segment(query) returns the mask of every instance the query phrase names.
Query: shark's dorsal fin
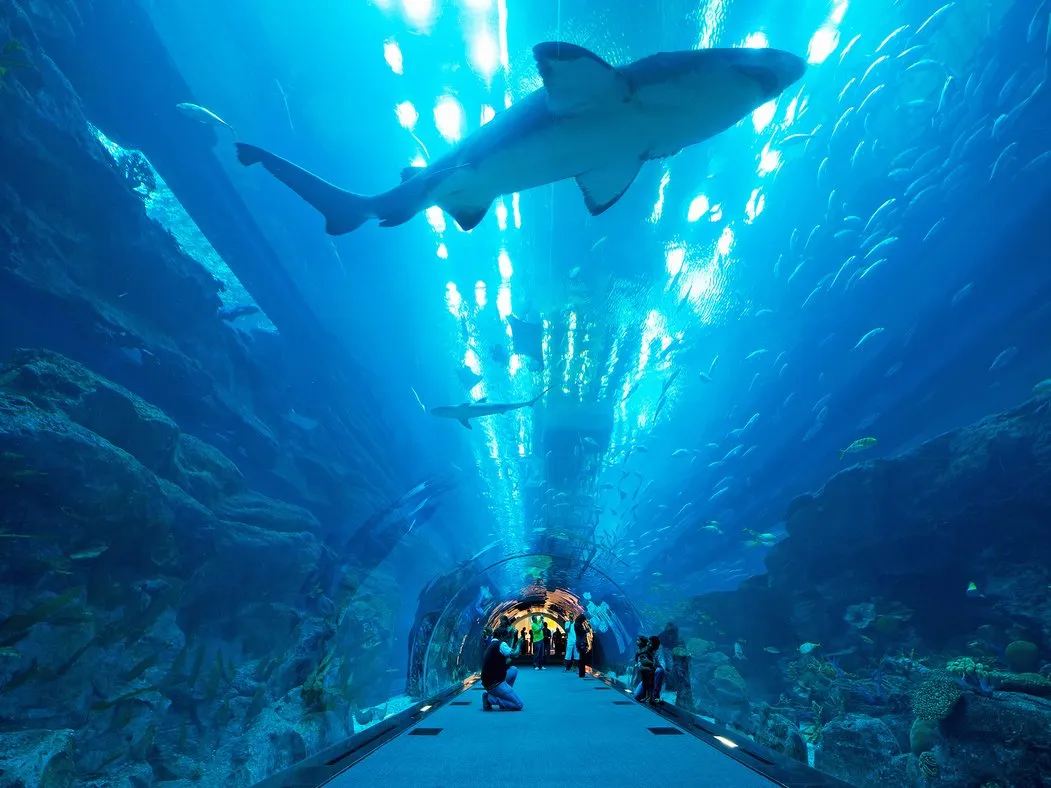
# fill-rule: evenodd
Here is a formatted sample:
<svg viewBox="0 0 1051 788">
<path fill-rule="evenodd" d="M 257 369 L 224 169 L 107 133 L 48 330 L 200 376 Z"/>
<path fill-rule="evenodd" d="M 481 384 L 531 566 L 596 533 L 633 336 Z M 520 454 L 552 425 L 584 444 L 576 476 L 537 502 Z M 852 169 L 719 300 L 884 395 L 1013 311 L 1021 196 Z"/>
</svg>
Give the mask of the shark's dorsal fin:
<svg viewBox="0 0 1051 788">
<path fill-rule="evenodd" d="M 404 183 L 427 168 L 419 166 L 410 166 L 402 169 L 400 175 L 401 182 Z"/>
<path fill-rule="evenodd" d="M 637 175 L 642 163 L 636 159 L 625 159 L 624 161 L 596 170 L 578 175 L 576 181 L 583 194 L 586 205 L 591 215 L 596 216 L 604 212 L 616 202 L 630 186 Z"/>
<path fill-rule="evenodd" d="M 534 46 L 533 53 L 548 96 L 548 108 L 554 115 L 563 115 L 581 111 L 600 103 L 623 102 L 630 98 L 631 86 L 624 74 L 598 56 L 583 47 L 562 42 L 545 42 Z"/>
<path fill-rule="evenodd" d="M 471 206 L 442 204 L 438 206 L 453 218 L 457 224 L 464 232 L 468 232 L 476 227 L 484 218 L 489 209 L 490 203 L 480 207 Z"/>
<path fill-rule="evenodd" d="M 463 427 L 464 426 L 467 430 L 472 430 L 473 428 L 468 419 L 464 418 L 459 420 Z"/>
</svg>

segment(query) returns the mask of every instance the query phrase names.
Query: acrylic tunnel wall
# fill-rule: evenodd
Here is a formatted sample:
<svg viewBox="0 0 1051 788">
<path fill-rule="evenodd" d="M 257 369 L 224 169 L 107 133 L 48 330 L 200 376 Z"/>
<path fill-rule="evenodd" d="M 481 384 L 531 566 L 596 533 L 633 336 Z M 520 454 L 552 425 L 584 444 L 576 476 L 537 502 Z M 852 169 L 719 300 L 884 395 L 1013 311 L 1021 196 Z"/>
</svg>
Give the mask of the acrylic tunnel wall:
<svg viewBox="0 0 1051 788">
<path fill-rule="evenodd" d="M 533 552 L 484 562 L 471 576 L 463 577 L 463 585 L 437 610 L 433 602 L 429 611 L 418 614 L 413 636 L 413 655 L 410 659 L 410 691 L 426 697 L 462 680 L 480 668 L 482 630 L 505 613 L 514 618 L 533 612 L 543 613 L 561 624 L 571 615 L 587 613 L 595 639 L 593 668 L 607 672 L 622 672 L 632 657 L 635 636 L 642 631 L 643 621 L 639 611 L 612 577 L 596 566 L 572 557 Z"/>
</svg>

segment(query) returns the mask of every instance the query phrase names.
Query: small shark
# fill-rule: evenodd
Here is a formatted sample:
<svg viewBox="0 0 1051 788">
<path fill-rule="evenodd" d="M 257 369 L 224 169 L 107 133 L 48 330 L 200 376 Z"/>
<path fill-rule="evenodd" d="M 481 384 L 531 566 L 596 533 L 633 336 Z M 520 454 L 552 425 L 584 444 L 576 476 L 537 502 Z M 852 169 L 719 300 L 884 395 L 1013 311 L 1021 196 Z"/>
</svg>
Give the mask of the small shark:
<svg viewBox="0 0 1051 788">
<path fill-rule="evenodd" d="M 402 184 L 374 197 L 350 193 L 263 149 L 242 143 L 236 145 L 238 158 L 244 166 L 259 164 L 323 215 L 329 235 L 351 233 L 369 219 L 378 219 L 382 227 L 400 226 L 431 205 L 438 205 L 466 232 L 479 225 L 495 198 L 574 177 L 592 216 L 605 212 L 625 193 L 646 161 L 673 156 L 684 148 L 717 135 L 776 97 L 803 76 L 807 64 L 798 56 L 776 49 L 724 48 L 659 53 L 616 68 L 588 50 L 570 43 L 544 42 L 532 49 L 544 85 L 496 116 L 427 167 L 407 167 L 401 172 Z"/>
<path fill-rule="evenodd" d="M 466 429 L 473 429 L 470 419 L 502 414 L 519 409 L 534 406 L 550 389 L 549 387 L 532 400 L 523 402 L 502 404 L 498 403 L 488 403 L 486 397 L 472 403 L 465 403 L 455 406 L 439 406 L 432 409 L 431 414 L 437 417 L 458 420 Z"/>
</svg>

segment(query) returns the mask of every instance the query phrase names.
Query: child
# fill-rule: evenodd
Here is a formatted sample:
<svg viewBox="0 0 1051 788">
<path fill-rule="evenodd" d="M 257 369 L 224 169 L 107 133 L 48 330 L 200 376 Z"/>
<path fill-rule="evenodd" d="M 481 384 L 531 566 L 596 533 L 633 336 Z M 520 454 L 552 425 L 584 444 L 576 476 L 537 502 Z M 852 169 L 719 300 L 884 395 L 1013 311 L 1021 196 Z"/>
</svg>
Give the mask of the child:
<svg viewBox="0 0 1051 788">
<path fill-rule="evenodd" d="M 636 688 L 641 680 L 639 663 L 648 645 L 648 639 L 643 635 L 639 635 L 636 642 L 636 650 L 631 667 L 631 687 Z"/>
</svg>

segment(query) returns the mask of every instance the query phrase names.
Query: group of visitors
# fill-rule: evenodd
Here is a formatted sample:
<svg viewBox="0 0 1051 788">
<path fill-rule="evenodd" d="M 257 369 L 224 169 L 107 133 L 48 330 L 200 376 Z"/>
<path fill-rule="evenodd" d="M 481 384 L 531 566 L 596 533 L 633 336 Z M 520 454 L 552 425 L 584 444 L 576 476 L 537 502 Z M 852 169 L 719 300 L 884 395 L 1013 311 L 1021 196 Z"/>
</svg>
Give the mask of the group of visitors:
<svg viewBox="0 0 1051 788">
<path fill-rule="evenodd" d="M 502 616 L 496 630 L 483 629 L 483 652 L 481 678 L 483 710 L 521 711 L 524 704 L 514 687 L 519 670 L 511 664 L 521 654 L 530 634 L 535 645 L 551 641 L 551 635 L 545 636 L 545 631 L 550 629 L 540 614 L 530 616 L 528 634 L 523 626 L 521 633 L 513 626 L 508 616 Z M 659 635 L 637 637 L 631 681 L 634 688 L 633 697 L 637 701 L 656 705 L 662 703 L 661 695 L 665 681 L 666 669 Z M 570 615 L 565 625 L 565 671 L 570 671 L 576 662 L 579 678 L 585 678 L 590 633 L 587 616 L 582 613 L 577 616 Z M 545 670 L 548 647 L 533 647 L 534 670 Z M 677 641 L 677 629 L 670 623 L 664 632 Z"/>
<path fill-rule="evenodd" d="M 527 638 L 513 627 L 508 616 L 503 615 L 496 629 L 491 631 L 487 627 L 483 632 L 483 649 L 481 680 L 483 690 L 481 707 L 485 711 L 499 710 L 512 711 L 521 711 L 524 704 L 514 687 L 519 670 L 510 663 L 521 654 Z M 584 613 L 575 618 L 571 615 L 566 625 L 566 654 L 565 669 L 568 673 L 577 662 L 579 678 L 585 678 L 589 636 L 587 618 Z M 535 613 L 530 619 L 530 627 L 534 645 L 544 643 L 544 630 L 547 626 L 541 615 Z M 546 665 L 547 649 L 542 646 L 533 648 L 534 670 L 543 670 Z"/>
<path fill-rule="evenodd" d="M 664 662 L 661 652 L 661 642 L 659 636 L 655 635 L 648 637 L 639 634 L 636 644 L 636 652 L 634 660 L 633 694 L 636 701 L 653 704 L 662 704 L 661 696 L 666 674 Z"/>
</svg>

